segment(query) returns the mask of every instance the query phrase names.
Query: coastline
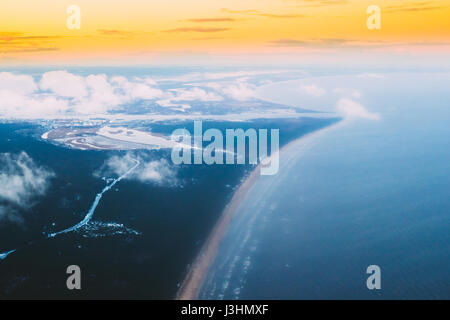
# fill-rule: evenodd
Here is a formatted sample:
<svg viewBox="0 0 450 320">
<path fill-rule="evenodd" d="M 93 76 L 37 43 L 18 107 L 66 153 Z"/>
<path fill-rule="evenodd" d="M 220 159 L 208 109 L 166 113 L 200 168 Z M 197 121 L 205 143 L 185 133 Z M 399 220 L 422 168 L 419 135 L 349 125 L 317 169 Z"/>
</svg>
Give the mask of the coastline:
<svg viewBox="0 0 450 320">
<path fill-rule="evenodd" d="M 221 242 L 226 233 L 227 229 L 239 206 L 260 175 L 261 164 L 258 164 L 257 166 L 235 192 L 230 201 L 223 211 L 219 219 L 216 223 L 208 238 L 190 267 L 176 295 L 175 300 L 193 300 L 197 299 L 204 282 L 205 276 L 216 257 Z M 280 156 L 288 149 L 299 142 L 307 138 L 314 137 L 338 126 L 342 120 L 318 130 L 306 134 L 288 143 L 279 150 Z"/>
</svg>

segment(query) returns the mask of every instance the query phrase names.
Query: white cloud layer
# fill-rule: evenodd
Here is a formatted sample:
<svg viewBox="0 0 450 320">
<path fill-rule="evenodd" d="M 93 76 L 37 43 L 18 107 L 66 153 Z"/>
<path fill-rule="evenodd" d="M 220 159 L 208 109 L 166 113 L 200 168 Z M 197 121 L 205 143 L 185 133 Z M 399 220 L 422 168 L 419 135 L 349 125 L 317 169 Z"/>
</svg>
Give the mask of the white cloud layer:
<svg viewBox="0 0 450 320">
<path fill-rule="evenodd" d="M 6 153 L 0 154 L 0 220 L 5 219 L 13 221 L 19 221 L 22 219 L 17 213 L 17 209 L 28 209 L 32 204 L 36 197 L 44 195 L 48 189 L 49 181 L 54 175 L 54 173 L 38 165 L 24 152 L 17 155 Z"/>
<path fill-rule="evenodd" d="M 32 76 L 26 75 L 19 75 L 8 72 L 0 72 L 0 117 L 7 118 L 30 118 L 55 117 L 69 115 L 101 115 L 138 100 L 163 99 L 167 94 L 156 87 L 156 82 L 150 78 L 136 78 L 129 80 L 124 77 L 114 77 L 110 78 L 103 74 L 83 76 L 75 75 L 66 71 L 51 71 L 43 74 L 40 80 L 36 82 Z"/>
<path fill-rule="evenodd" d="M 251 100 L 256 98 L 256 91 L 257 87 L 252 84 L 247 82 L 247 78 L 241 78 L 231 82 L 229 81 L 221 83 L 217 82 L 210 82 L 199 84 L 206 87 L 211 88 L 218 92 L 220 94 L 229 98 L 239 101 L 246 101 Z"/>
<path fill-rule="evenodd" d="M 186 88 L 169 89 L 165 91 L 161 90 L 155 80 L 149 77 L 134 77 L 130 79 L 122 76 L 114 76 L 110 77 L 104 74 L 93 74 L 85 76 L 77 75 L 64 70 L 44 72 L 40 78 L 27 75 L 23 75 L 7 72 L 0 72 L 0 118 L 34 119 L 39 118 L 54 118 L 72 116 L 100 116 L 120 110 L 126 113 L 127 108 L 134 103 L 143 100 L 153 100 L 155 104 L 171 109 L 184 111 L 190 108 L 189 101 L 215 102 L 224 100 L 225 98 L 240 101 L 248 101 L 256 98 L 256 92 L 257 86 L 248 82 L 248 78 L 243 77 L 219 82 L 206 82 Z M 259 74 L 258 72 L 233 72 L 235 73 L 202 74 L 201 79 L 212 80 L 239 76 Z"/>
<path fill-rule="evenodd" d="M 213 92 L 207 92 L 201 88 L 195 87 L 194 88 L 186 90 L 187 89 L 177 89 L 174 91 L 178 94 L 177 95 L 169 100 L 173 101 L 220 101 L 224 99 L 219 95 Z"/>
<path fill-rule="evenodd" d="M 144 156 L 128 153 L 123 156 L 113 156 L 108 159 L 101 170 L 95 174 L 96 176 L 113 174 L 119 176 L 123 175 L 127 171 L 136 164 L 135 160 L 139 160 L 140 164 L 129 176 L 128 174 L 125 179 L 135 180 L 146 183 L 154 183 L 162 185 L 172 185 L 177 183 L 176 172 L 173 166 L 170 165 L 168 161 L 164 159 L 154 160 L 149 160 Z"/>
<path fill-rule="evenodd" d="M 247 101 L 256 98 L 256 86 L 253 85 L 243 81 L 239 81 L 237 84 L 233 84 L 226 86 L 224 86 L 221 90 L 224 94 L 233 99 L 240 101 Z"/>
<path fill-rule="evenodd" d="M 44 90 L 48 90 L 59 96 L 64 97 L 80 98 L 86 96 L 88 92 L 86 82 L 83 77 L 74 75 L 66 71 L 52 71 L 43 74 L 39 84 L 40 88 Z"/>
<path fill-rule="evenodd" d="M 6 91 L 13 92 L 19 94 L 28 94 L 32 93 L 37 89 L 37 85 L 36 85 L 32 76 L 24 75 L 16 75 L 12 73 L 6 72 L 0 72 L 0 91 Z"/>
<path fill-rule="evenodd" d="M 302 85 L 300 88 L 303 93 L 316 97 L 319 97 L 324 95 L 328 92 L 323 88 L 316 86 L 318 85 L 313 84 L 309 85 Z"/>
<path fill-rule="evenodd" d="M 372 113 L 367 110 L 359 103 L 350 99 L 340 99 L 337 104 L 337 111 L 341 114 L 347 119 L 357 119 L 359 118 L 373 120 L 380 120 L 380 115 L 376 113 Z"/>
<path fill-rule="evenodd" d="M 126 108 L 127 105 L 140 100 L 153 100 L 161 106 L 178 110 L 184 110 L 191 107 L 182 101 L 194 101 L 215 102 L 224 100 L 225 97 L 239 101 L 247 101 L 256 98 L 256 86 L 247 82 L 247 78 L 240 78 L 232 81 L 204 83 L 201 87 L 172 89 L 165 92 L 157 87 L 157 82 L 149 77 L 135 77 L 131 80 L 122 76 L 109 77 L 103 74 L 93 74 L 86 76 L 79 76 L 63 70 L 46 72 L 37 82 L 31 75 L 20 75 L 8 72 L 0 72 L 0 118 L 57 118 L 61 116 L 94 115 L 103 115 L 121 108 Z M 231 74 L 208 75 L 207 79 L 214 79 L 249 74 L 247 73 L 229 73 Z"/>
</svg>

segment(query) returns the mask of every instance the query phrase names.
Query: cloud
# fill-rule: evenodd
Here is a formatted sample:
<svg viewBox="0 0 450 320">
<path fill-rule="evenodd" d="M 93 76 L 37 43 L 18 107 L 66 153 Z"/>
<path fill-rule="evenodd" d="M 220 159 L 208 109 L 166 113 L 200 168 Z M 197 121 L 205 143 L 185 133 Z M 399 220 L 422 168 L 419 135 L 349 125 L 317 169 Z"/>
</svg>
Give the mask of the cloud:
<svg viewBox="0 0 450 320">
<path fill-rule="evenodd" d="M 228 17 L 219 17 L 215 18 L 198 18 L 188 19 L 185 21 L 191 22 L 198 23 L 202 23 L 219 22 L 232 22 L 236 21 L 236 19 Z"/>
<path fill-rule="evenodd" d="M 162 184 L 174 181 L 176 176 L 175 171 L 170 166 L 167 160 L 161 158 L 160 160 L 148 162 L 143 164 L 142 166 L 135 175 L 138 180 L 142 182 L 155 182 L 159 184 Z"/>
<path fill-rule="evenodd" d="M 357 118 L 372 120 L 380 120 L 380 115 L 376 113 L 372 113 L 367 110 L 359 103 L 349 99 L 339 99 L 337 106 L 337 111 L 342 114 L 345 118 L 350 119 L 359 119 Z"/>
<path fill-rule="evenodd" d="M 300 14 L 281 14 L 263 13 L 255 13 L 251 15 L 255 15 L 269 18 L 286 19 L 299 18 L 303 18 L 308 17 L 308 16 Z"/>
<path fill-rule="evenodd" d="M 213 92 L 209 92 L 197 87 L 190 89 L 174 89 L 170 90 L 175 94 L 171 95 L 165 99 L 159 100 L 157 101 L 158 105 L 164 107 L 168 107 L 180 111 L 185 112 L 186 110 L 191 108 L 191 106 L 185 103 L 180 103 L 178 102 L 191 101 L 201 101 L 205 102 L 218 101 L 222 101 L 223 97 Z"/>
<path fill-rule="evenodd" d="M 116 88 L 118 90 L 123 93 L 125 99 L 130 100 L 134 100 L 145 99 L 149 100 L 163 97 L 164 95 L 163 91 L 154 87 L 157 86 L 157 82 L 149 77 L 141 78 L 135 78 L 133 82 L 122 76 L 111 77 L 111 81 Z"/>
<path fill-rule="evenodd" d="M 144 100 L 159 99 L 165 97 L 165 93 L 157 87 L 157 83 L 152 78 L 135 78 L 131 80 L 124 77 L 109 77 L 103 74 L 93 74 L 86 76 L 75 75 L 66 71 L 51 71 L 43 74 L 38 84 L 30 75 L 19 75 L 7 72 L 0 73 L 0 116 L 6 118 L 30 118 L 57 117 L 63 115 L 84 115 L 89 114 L 96 115 L 110 112 L 138 100 Z"/>
<path fill-rule="evenodd" d="M 170 100 L 175 101 L 219 101 L 223 100 L 223 98 L 215 93 L 213 92 L 206 92 L 205 90 L 196 87 L 187 90 L 183 89 L 175 89 L 175 92 L 177 92 L 176 96 L 170 99 Z"/>
<path fill-rule="evenodd" d="M 420 2 L 415 2 L 405 3 L 397 5 L 385 6 L 387 7 L 383 8 L 383 12 L 389 13 L 404 12 L 417 12 L 443 9 L 449 7 L 447 6 L 437 6 L 434 1 L 424 1 Z"/>
<path fill-rule="evenodd" d="M 24 36 L 23 33 L 19 32 L 3 32 L 1 33 L 0 34 L 0 41 L 8 41 L 29 40 L 45 40 L 58 39 L 62 37 L 60 36 L 51 36 L 47 35 L 41 36 L 40 35 L 36 36 Z"/>
<path fill-rule="evenodd" d="M 282 69 L 278 70 L 245 70 L 225 72 L 213 72 L 195 73 L 191 73 L 169 78 L 163 78 L 159 81 L 182 82 L 187 82 L 209 80 L 218 80 L 230 78 L 235 78 L 255 76 L 264 75 L 275 75 L 290 72 L 290 70 L 286 69 Z"/>
<path fill-rule="evenodd" d="M 271 46 L 285 47 L 333 47 L 347 45 L 355 45 L 359 42 L 350 39 L 336 38 L 325 38 L 321 39 L 308 39 L 304 40 L 290 39 L 280 39 L 268 42 Z"/>
<path fill-rule="evenodd" d="M 265 70 L 263 71 L 244 71 L 222 72 L 218 72 L 214 73 L 208 72 L 202 74 L 205 80 L 206 79 L 219 79 L 228 78 L 243 77 L 248 76 L 267 75 L 271 75 L 280 74 L 284 72 L 286 72 L 286 70 Z"/>
<path fill-rule="evenodd" d="M 34 81 L 33 77 L 28 75 L 16 75 L 12 73 L 6 72 L 0 72 L 0 90 L 12 92 L 20 94 L 28 94 L 32 93 L 37 90 L 37 86 Z"/>
<path fill-rule="evenodd" d="M 332 92 L 341 96 L 350 96 L 354 98 L 360 98 L 362 95 L 363 94 L 359 91 L 355 89 L 343 88 L 336 88 L 332 90 Z"/>
<path fill-rule="evenodd" d="M 191 83 L 188 85 L 210 88 L 216 91 L 220 96 L 215 95 L 218 97 L 224 96 L 238 101 L 246 101 L 254 99 L 257 97 L 256 92 L 257 86 L 248 82 L 248 77 L 241 77 L 241 78 L 229 80 L 218 82 L 207 82 Z M 245 71 L 241 72 L 237 71 L 238 72 L 220 73 L 206 73 L 201 75 L 201 79 L 224 79 L 238 76 L 249 75 L 253 75 L 266 74 L 266 72 L 257 72 Z M 268 74 L 275 73 L 281 73 L 281 71 L 269 71 Z M 221 101 L 219 99 L 209 100 L 210 101 Z"/>
<path fill-rule="evenodd" d="M 87 95 L 87 88 L 86 83 L 84 78 L 80 76 L 77 76 L 66 71 L 52 71 L 44 73 L 41 79 L 39 84 L 41 89 L 51 91 L 56 94 L 63 97 L 75 97 L 79 98 L 83 97 Z"/>
<path fill-rule="evenodd" d="M 37 52 L 48 51 L 56 51 L 60 49 L 56 47 L 50 45 L 54 40 L 62 38 L 61 36 L 41 35 L 32 35 L 34 36 L 25 35 L 21 32 L 0 32 L 0 54 L 17 53 Z"/>
<path fill-rule="evenodd" d="M 109 36 L 130 36 L 134 35 L 134 33 L 129 31 L 118 30 L 112 29 L 99 29 L 96 31 L 102 35 Z"/>
<path fill-rule="evenodd" d="M 279 74 L 286 70 L 220 72 L 216 73 L 200 73 L 192 74 L 179 78 L 155 80 L 149 77 L 136 77 L 128 78 L 121 76 L 108 76 L 104 74 L 77 75 L 64 70 L 45 72 L 40 79 L 36 79 L 31 76 L 4 72 L 0 73 L 0 118 L 9 119 L 56 119 L 64 117 L 91 116 L 102 116 L 118 112 L 125 114 L 131 109 L 135 110 L 135 104 L 144 101 L 152 100 L 157 105 L 182 112 L 191 107 L 182 101 L 200 101 L 213 102 L 221 101 L 226 97 L 240 101 L 246 101 L 256 98 L 256 85 L 249 83 L 247 77 L 268 74 Z M 158 87 L 159 81 L 166 81 L 187 82 L 196 80 L 202 82 L 189 84 L 191 88 L 178 88 L 163 90 Z M 217 80 L 217 82 L 205 82 L 209 80 Z"/>
<path fill-rule="evenodd" d="M 387 78 L 385 76 L 381 74 L 371 73 L 365 73 L 357 75 L 358 78 L 368 78 L 379 79 L 383 79 Z"/>
<path fill-rule="evenodd" d="M 254 9 L 242 10 L 233 10 L 225 8 L 222 8 L 221 11 L 226 13 L 237 14 L 245 14 L 256 13 L 259 11 Z"/>
<path fill-rule="evenodd" d="M 342 5 L 350 3 L 346 0 L 283 0 L 286 2 L 302 2 L 302 4 L 298 7 L 321 7 L 333 5 Z"/>
<path fill-rule="evenodd" d="M 99 35 L 105 37 L 111 38 L 115 38 L 123 40 L 127 40 L 132 39 L 136 37 L 143 36 L 151 34 L 153 34 L 156 32 L 140 31 L 131 31 L 115 29 L 97 29 L 98 36 Z"/>
<path fill-rule="evenodd" d="M 70 110 L 68 102 L 52 96 L 42 95 L 25 95 L 0 88 L 0 116 L 4 118 L 40 118 L 46 115 L 53 115 L 64 114 Z"/>
<path fill-rule="evenodd" d="M 244 77 L 244 79 L 238 79 L 236 83 L 226 82 L 228 83 L 222 83 L 212 82 L 204 84 L 206 86 L 214 89 L 224 95 L 232 99 L 239 101 L 246 101 L 251 100 L 256 98 L 256 86 L 247 82 Z"/>
<path fill-rule="evenodd" d="M 276 46 L 286 47 L 290 47 L 305 46 L 310 45 L 310 41 L 291 39 L 277 39 L 279 40 L 274 40 L 269 42 L 269 44 Z"/>
<path fill-rule="evenodd" d="M 274 47 L 285 47 L 283 48 L 292 47 L 315 48 L 352 48 L 357 49 L 361 48 L 368 49 L 375 49 L 404 46 L 448 46 L 448 42 L 444 41 L 441 42 L 437 41 L 407 42 L 409 41 L 399 42 L 391 42 L 380 40 L 354 39 L 338 38 L 323 38 L 321 39 L 280 39 L 269 41 L 267 45 Z"/>
<path fill-rule="evenodd" d="M 23 35 L 23 32 L 6 31 L 0 31 L 0 40 L 1 40 L 5 37 L 14 37 L 18 36 Z"/>
<path fill-rule="evenodd" d="M 303 85 L 300 87 L 301 91 L 302 91 L 307 94 L 312 96 L 319 97 L 325 95 L 327 91 L 323 88 L 321 88 L 315 85 L 316 84 L 313 84 L 309 85 Z"/>
<path fill-rule="evenodd" d="M 182 28 L 178 28 L 166 30 L 164 32 L 172 33 L 187 32 L 194 32 L 209 33 L 227 31 L 231 29 L 229 28 L 213 28 L 191 27 L 180 27 Z"/>
<path fill-rule="evenodd" d="M 4 44 L 3 47 L 1 52 L 0 50 L 0 53 L 4 53 L 8 54 L 15 53 L 31 53 L 40 52 L 59 51 L 60 49 L 61 48 L 53 47 L 48 47 L 32 46 L 28 47 L 20 46 L 8 46 L 6 49 Z"/>
<path fill-rule="evenodd" d="M 285 19 L 300 18 L 304 18 L 308 16 L 301 14 L 277 14 L 271 13 L 261 12 L 258 10 L 251 9 L 247 10 L 234 10 L 223 8 L 222 7 L 221 11 L 226 13 L 233 14 L 237 14 L 255 16 L 259 16 L 268 18 Z"/>
<path fill-rule="evenodd" d="M 148 156 L 129 153 L 122 156 L 113 156 L 108 159 L 100 170 L 101 171 L 95 173 L 96 176 L 113 174 L 120 177 L 136 164 L 135 160 L 139 161 L 140 165 L 129 175 L 124 179 L 139 181 L 145 183 L 154 183 L 160 185 L 175 185 L 177 182 L 176 171 L 174 167 L 170 165 L 168 161 L 164 159 L 154 160 L 150 159 Z"/>
<path fill-rule="evenodd" d="M 43 167 L 37 165 L 24 151 L 18 154 L 4 153 L 0 154 L 0 220 L 5 219 L 16 222 L 20 222 L 23 218 L 17 213 L 21 210 L 30 208 L 37 197 L 45 195 L 50 183 L 49 180 L 54 176 L 53 172 Z"/>
<path fill-rule="evenodd" d="M 157 101 L 160 105 L 169 107 L 176 106 L 171 102 L 180 101 L 221 101 L 225 97 L 240 101 L 248 101 L 256 98 L 256 92 L 257 86 L 248 82 L 248 78 L 254 76 L 276 74 L 282 74 L 288 70 L 277 70 L 255 71 L 245 70 L 247 71 L 218 72 L 194 73 L 175 78 L 165 79 L 161 81 L 190 82 L 185 84 L 196 88 L 191 90 L 179 89 L 172 89 L 171 91 L 177 94 L 164 100 Z M 213 92 L 204 90 L 197 87 L 213 89 Z M 218 80 L 216 81 L 207 81 L 209 80 Z"/>
</svg>

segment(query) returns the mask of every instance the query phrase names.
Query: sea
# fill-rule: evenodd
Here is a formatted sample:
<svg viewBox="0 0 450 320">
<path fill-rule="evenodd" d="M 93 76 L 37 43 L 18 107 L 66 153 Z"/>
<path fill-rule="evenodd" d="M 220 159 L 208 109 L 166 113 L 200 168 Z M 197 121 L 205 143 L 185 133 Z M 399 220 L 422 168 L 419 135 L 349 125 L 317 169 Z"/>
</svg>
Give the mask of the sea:
<svg viewBox="0 0 450 320">
<path fill-rule="evenodd" d="M 74 226 L 85 218 L 97 196 L 116 176 L 99 176 L 98 171 L 111 156 L 124 156 L 128 151 L 76 150 L 55 142 L 41 139 L 42 133 L 46 131 L 48 123 L 30 122 L 2 122 L 0 126 L 0 153 L 17 155 L 24 152 L 39 166 L 53 173 L 46 194 L 32 199 L 34 203 L 24 208 L 11 208 L 21 221 L 0 220 L 0 253 L 11 253 L 0 260 L 0 297 L 4 299 L 21 298 L 40 299 L 53 298 L 64 299 L 93 298 L 132 299 L 173 299 L 187 271 L 237 187 L 253 169 L 255 165 L 184 165 L 171 167 L 176 173 L 176 183 L 160 184 L 132 179 L 123 179 L 102 195 L 89 222 L 81 227 L 66 233 L 58 233 Z M 307 133 L 334 123 L 338 119 L 300 118 L 302 119 L 256 120 L 249 122 L 203 122 L 204 129 L 217 128 L 223 131 L 227 128 L 285 128 L 280 135 L 280 145 L 285 144 Z M 193 133 L 193 121 L 146 124 L 155 132 L 168 135 L 176 128 L 186 128 Z M 69 265 L 78 265 L 81 270 L 81 290 L 68 290 L 66 283 L 68 276 L 66 270 Z M 137 151 L 145 154 L 146 159 L 165 159 L 170 163 L 170 150 L 157 150 Z"/>
<path fill-rule="evenodd" d="M 260 93 L 262 98 L 286 104 L 307 104 L 308 108 L 322 110 L 335 108 L 341 92 L 351 92 L 351 96 L 341 97 L 357 103 L 374 116 L 367 117 L 350 113 L 343 122 L 297 141 L 289 146 L 280 156 L 280 170 L 278 175 L 259 177 L 237 210 L 219 249 L 215 260 L 205 277 L 199 298 L 204 299 L 450 299 L 450 73 L 437 73 L 411 72 L 371 74 L 337 75 L 284 82 L 266 86 Z M 366 283 L 372 274 L 368 266 L 379 266 L 380 289 L 371 289 Z M 322 89 L 323 97 L 305 97 L 300 88 L 305 85 Z"/>
</svg>

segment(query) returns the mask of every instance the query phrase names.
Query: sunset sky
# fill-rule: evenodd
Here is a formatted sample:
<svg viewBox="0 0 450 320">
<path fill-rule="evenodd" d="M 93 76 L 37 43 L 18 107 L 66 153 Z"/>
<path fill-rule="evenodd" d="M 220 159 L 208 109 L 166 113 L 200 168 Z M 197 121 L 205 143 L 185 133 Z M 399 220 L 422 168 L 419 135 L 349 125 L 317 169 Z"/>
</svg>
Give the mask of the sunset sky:
<svg viewBox="0 0 450 320">
<path fill-rule="evenodd" d="M 70 61 L 153 62 L 168 56 L 178 60 L 180 56 L 199 55 L 273 55 L 288 53 L 311 55 L 318 53 L 351 50 L 415 51 L 450 52 L 450 2 L 446 0 L 425 1 L 379 0 L 226 0 L 219 1 L 205 0 L 94 0 L 2 0 L 0 14 L 0 64 Z M 368 30 L 366 8 L 370 5 L 378 5 L 382 11 L 382 30 Z M 71 3 L 81 8 L 81 29 L 69 30 L 66 26 L 67 15 L 66 10 Z"/>
</svg>

